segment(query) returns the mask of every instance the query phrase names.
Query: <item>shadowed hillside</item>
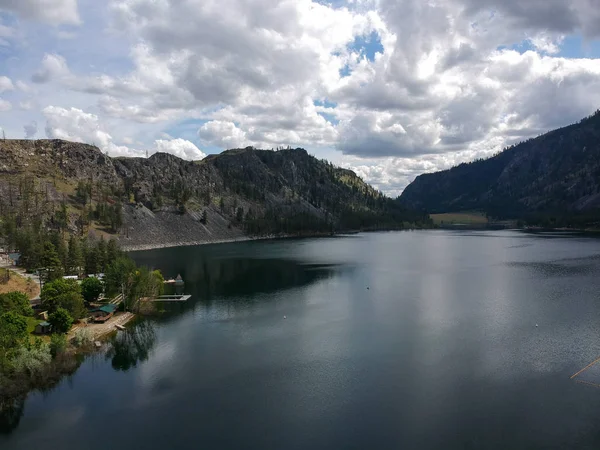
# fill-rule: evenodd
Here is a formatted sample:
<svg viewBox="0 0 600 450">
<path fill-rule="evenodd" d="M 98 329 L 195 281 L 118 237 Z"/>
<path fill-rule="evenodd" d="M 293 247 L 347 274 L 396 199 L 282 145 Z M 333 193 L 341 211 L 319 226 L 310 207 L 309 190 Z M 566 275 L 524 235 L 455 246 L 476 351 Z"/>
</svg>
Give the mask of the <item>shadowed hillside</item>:
<svg viewBox="0 0 600 450">
<path fill-rule="evenodd" d="M 405 189 L 400 198 L 401 202 L 408 207 L 425 209 L 433 213 L 480 210 L 495 218 L 514 218 L 534 215 L 553 217 L 586 217 L 593 221 L 600 204 L 600 111 L 578 123 L 557 130 L 508 148 L 492 158 L 459 165 L 449 170 L 419 176 Z"/>
</svg>

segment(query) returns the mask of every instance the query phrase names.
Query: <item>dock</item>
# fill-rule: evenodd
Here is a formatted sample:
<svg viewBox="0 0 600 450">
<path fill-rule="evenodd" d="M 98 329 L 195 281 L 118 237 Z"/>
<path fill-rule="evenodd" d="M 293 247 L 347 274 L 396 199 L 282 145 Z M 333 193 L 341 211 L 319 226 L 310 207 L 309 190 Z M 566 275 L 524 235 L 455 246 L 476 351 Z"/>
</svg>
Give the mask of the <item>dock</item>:
<svg viewBox="0 0 600 450">
<path fill-rule="evenodd" d="M 146 301 L 155 302 L 186 302 L 190 297 L 191 299 L 191 295 L 183 294 L 185 295 L 163 295 L 155 298 L 149 299 Z"/>
</svg>

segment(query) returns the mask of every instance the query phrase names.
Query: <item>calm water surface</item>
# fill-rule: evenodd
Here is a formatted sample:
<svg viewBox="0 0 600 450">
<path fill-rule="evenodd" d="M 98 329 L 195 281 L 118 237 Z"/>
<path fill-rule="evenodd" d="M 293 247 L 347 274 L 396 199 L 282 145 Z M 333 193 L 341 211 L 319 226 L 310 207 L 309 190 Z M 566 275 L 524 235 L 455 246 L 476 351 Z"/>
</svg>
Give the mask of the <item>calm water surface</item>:
<svg viewBox="0 0 600 450">
<path fill-rule="evenodd" d="M 1 450 L 42 448 L 71 449 L 191 448 L 224 449 L 494 449 L 600 448 L 600 389 L 568 379 L 572 374 L 600 356 L 600 240 L 562 236 L 535 236 L 510 232 L 456 232 L 434 231 L 368 234 L 342 238 L 257 242 L 157 250 L 133 254 L 137 262 L 163 270 L 167 278 L 181 273 L 193 298 L 186 305 L 172 304 L 160 319 L 149 320 L 118 336 L 109 352 L 87 359 L 76 373 L 48 394 L 31 393 L 11 434 L 0 435 Z M 580 380 L 600 383 L 600 366 L 583 373 Z"/>
</svg>

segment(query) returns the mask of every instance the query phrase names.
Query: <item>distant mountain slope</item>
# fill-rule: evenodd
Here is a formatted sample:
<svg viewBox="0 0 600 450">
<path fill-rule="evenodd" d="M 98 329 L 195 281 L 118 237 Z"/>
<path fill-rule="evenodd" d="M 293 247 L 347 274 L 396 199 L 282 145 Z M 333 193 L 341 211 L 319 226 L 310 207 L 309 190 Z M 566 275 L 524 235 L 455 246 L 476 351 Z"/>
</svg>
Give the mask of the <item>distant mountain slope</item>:
<svg viewBox="0 0 600 450">
<path fill-rule="evenodd" d="M 504 218 L 517 217 L 532 213 L 553 213 L 576 214 L 600 208 L 600 111 L 578 123 L 553 131 L 509 148 L 494 157 L 460 165 L 449 170 L 419 176 L 402 193 L 400 201 L 408 207 L 425 209 L 431 212 L 442 212 L 476 210 L 484 211 L 495 217 Z"/>
<path fill-rule="evenodd" d="M 41 222 L 46 227 L 67 229 L 74 232 L 118 235 L 125 246 L 137 247 L 195 242 L 212 242 L 229 239 L 276 234 L 304 234 L 356 229 L 401 228 L 411 223 L 428 222 L 426 215 L 412 212 L 373 189 L 351 171 L 339 168 L 311 156 L 303 149 L 268 151 L 250 148 L 231 150 L 194 162 L 186 161 L 169 154 L 158 153 L 148 158 L 109 158 L 93 146 L 59 140 L 0 140 L 0 215 L 15 221 L 16 226 Z"/>
</svg>

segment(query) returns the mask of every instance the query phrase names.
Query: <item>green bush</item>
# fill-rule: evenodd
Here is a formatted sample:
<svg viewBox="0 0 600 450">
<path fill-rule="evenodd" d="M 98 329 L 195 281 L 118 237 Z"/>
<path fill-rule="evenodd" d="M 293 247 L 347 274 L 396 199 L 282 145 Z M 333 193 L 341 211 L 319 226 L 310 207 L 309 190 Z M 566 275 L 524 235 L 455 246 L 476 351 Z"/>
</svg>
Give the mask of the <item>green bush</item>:
<svg viewBox="0 0 600 450">
<path fill-rule="evenodd" d="M 70 329 L 73 323 L 73 319 L 67 310 L 63 308 L 59 308 L 49 316 L 49 322 L 52 326 L 52 331 L 55 333 L 67 333 Z"/>
<path fill-rule="evenodd" d="M 28 373 L 29 375 L 33 375 L 42 372 L 45 366 L 51 362 L 52 357 L 49 345 L 40 341 L 39 345 L 20 347 L 16 352 L 12 362 L 12 367 L 15 372 L 20 373 Z"/>
<path fill-rule="evenodd" d="M 79 347 L 91 343 L 93 340 L 93 334 L 89 329 L 85 328 L 80 328 L 75 334 L 72 341 L 74 346 Z"/>
<path fill-rule="evenodd" d="M 67 346 L 67 340 L 65 334 L 53 334 L 51 337 L 50 346 L 50 350 L 52 358 L 56 358 L 57 355 L 64 352 Z"/>
<path fill-rule="evenodd" d="M 27 337 L 27 322 L 25 318 L 13 312 L 6 312 L 0 316 L 0 356 L 11 350 L 18 348 Z"/>
<path fill-rule="evenodd" d="M 25 316 L 33 316 L 33 311 L 30 305 L 30 301 L 27 295 L 21 292 L 15 291 L 7 293 L 0 294 L 0 314 L 7 312 L 14 312 L 17 314 Z"/>
</svg>

